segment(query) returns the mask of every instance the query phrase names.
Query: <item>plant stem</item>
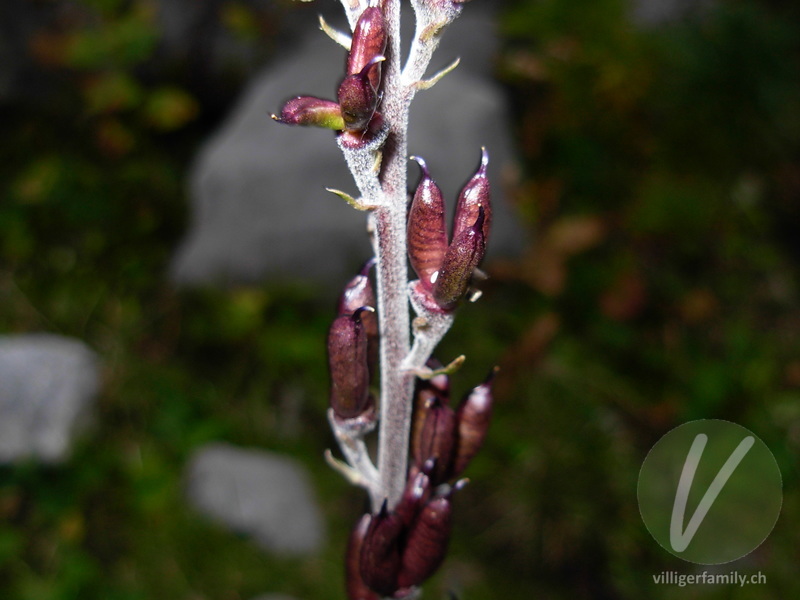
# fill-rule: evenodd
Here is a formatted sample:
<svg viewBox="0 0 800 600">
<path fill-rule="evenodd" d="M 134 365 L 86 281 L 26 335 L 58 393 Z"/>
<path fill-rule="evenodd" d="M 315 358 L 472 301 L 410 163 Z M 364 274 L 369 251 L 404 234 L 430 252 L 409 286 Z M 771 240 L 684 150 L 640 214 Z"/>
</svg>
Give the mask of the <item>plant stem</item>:
<svg viewBox="0 0 800 600">
<path fill-rule="evenodd" d="M 401 370 L 401 364 L 410 350 L 410 320 L 407 287 L 406 213 L 407 209 L 407 129 L 409 104 L 406 90 L 401 80 L 400 41 L 400 0 L 385 0 L 383 4 L 389 42 L 388 53 L 384 74 L 385 80 L 382 108 L 384 118 L 389 127 L 389 140 L 384 153 L 381 180 L 383 204 L 374 211 L 377 252 L 377 291 L 380 334 L 381 391 L 379 433 L 378 466 L 382 494 L 392 509 L 399 500 L 405 487 L 412 408 L 413 375 Z M 377 513 L 379 506 L 372 506 Z"/>
</svg>

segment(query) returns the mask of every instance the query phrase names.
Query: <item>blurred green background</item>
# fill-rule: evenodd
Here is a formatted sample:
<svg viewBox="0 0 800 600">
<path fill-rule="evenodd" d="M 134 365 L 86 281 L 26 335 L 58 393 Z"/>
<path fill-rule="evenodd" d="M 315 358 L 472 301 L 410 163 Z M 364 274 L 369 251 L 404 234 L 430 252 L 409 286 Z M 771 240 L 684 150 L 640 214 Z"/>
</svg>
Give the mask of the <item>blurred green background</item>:
<svg viewBox="0 0 800 600">
<path fill-rule="evenodd" d="M 798 470 L 800 439 L 800 288 L 800 4 L 776 0 L 719 1 L 701 17 L 648 28 L 634 27 L 621 0 L 516 0 L 503 3 L 496 73 L 511 98 L 522 177 L 511 193 L 534 242 L 520 261 L 494 264 L 481 302 L 463 308 L 439 355 L 467 354 L 470 362 L 453 384 L 462 392 L 499 362 L 495 421 L 486 447 L 467 473 L 473 482 L 459 497 L 450 559 L 426 588 L 427 598 L 443 598 L 453 588 L 461 600 L 499 598 L 800 598 Z M 185 172 L 200 143 L 214 130 L 246 78 L 234 69 L 217 74 L 211 87 L 196 56 L 162 65 L 152 0 L 83 0 L 95 16 L 36 32 L 28 41 L 32 66 L 46 75 L 47 88 L 37 101 L 10 98 L 0 108 L 0 333 L 45 331 L 78 337 L 99 353 L 104 368 L 97 426 L 63 467 L 0 467 L 0 598 L 11 600 L 245 600 L 268 590 L 314 600 L 343 598 L 341 557 L 348 529 L 359 513 L 364 498 L 324 464 L 321 452 L 334 444 L 324 417 L 327 381 L 323 342 L 332 309 L 313 288 L 289 285 L 177 291 L 165 281 L 166 264 L 186 224 Z M 696 572 L 658 547 L 641 523 L 635 493 L 638 470 L 649 448 L 670 428 L 695 418 L 730 419 L 754 430 L 775 453 L 784 477 L 784 510 L 772 535 L 754 554 L 723 569 L 766 573 L 766 586 L 655 586 L 651 577 L 663 571 Z M 186 459 L 197 446 L 214 439 L 291 454 L 311 471 L 331 531 L 323 553 L 311 559 L 277 559 L 192 513 L 183 499 L 181 475 Z M 282 25 L 301 14 L 311 29 L 315 10 L 281 1 L 265 12 L 235 1 L 218 1 L 213 24 L 253 47 L 257 59 L 267 61 L 281 40 Z"/>
</svg>

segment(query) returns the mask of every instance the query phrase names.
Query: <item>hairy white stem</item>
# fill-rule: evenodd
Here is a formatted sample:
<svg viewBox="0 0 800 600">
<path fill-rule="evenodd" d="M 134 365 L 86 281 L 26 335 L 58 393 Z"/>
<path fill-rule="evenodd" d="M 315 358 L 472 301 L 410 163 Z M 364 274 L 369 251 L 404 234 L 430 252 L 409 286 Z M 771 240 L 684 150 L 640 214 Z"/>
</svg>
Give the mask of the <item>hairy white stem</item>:
<svg viewBox="0 0 800 600">
<path fill-rule="evenodd" d="M 412 42 L 407 63 L 403 71 L 403 81 L 406 86 L 414 86 L 424 75 L 433 54 L 439 43 L 443 30 L 459 16 L 462 9 L 461 4 L 443 2 L 440 6 L 424 0 L 411 0 L 416 16 L 416 29 L 415 36 Z"/>
<path fill-rule="evenodd" d="M 435 83 L 439 75 L 429 82 L 421 82 L 443 29 L 460 14 L 461 5 L 420 0 L 412 0 L 417 20 L 416 34 L 404 67 L 401 60 L 400 25 L 400 0 L 382 0 L 388 43 L 383 70 L 382 100 L 379 108 L 385 124 L 384 130 L 366 147 L 354 149 L 340 142 L 347 163 L 361 195 L 361 199 L 350 203 L 371 211 L 370 228 L 377 260 L 376 276 L 377 310 L 380 334 L 380 404 L 377 470 L 375 474 L 360 437 L 350 437 L 334 424 L 334 430 L 352 470 L 346 472 L 347 476 L 370 490 L 373 512 L 377 512 L 385 498 L 392 509 L 401 498 L 406 482 L 413 400 L 414 374 L 422 371 L 433 349 L 452 324 L 452 316 L 427 311 L 415 302 L 415 309 L 424 323 L 416 323 L 413 351 L 411 345 L 411 323 L 407 288 L 408 284 L 406 233 L 407 207 L 407 135 L 410 104 L 417 90 Z M 367 6 L 377 4 L 380 0 L 341 0 L 353 30 L 360 14 Z"/>
<path fill-rule="evenodd" d="M 417 374 L 422 374 L 427 371 L 426 363 L 435 348 L 453 324 L 454 316 L 453 312 L 443 312 L 437 307 L 429 305 L 431 301 L 419 288 L 419 281 L 414 281 L 409 284 L 409 296 L 414 310 L 418 316 L 414 321 L 414 342 L 410 352 L 403 361 L 402 368 Z"/>
<path fill-rule="evenodd" d="M 377 291 L 379 326 L 381 338 L 381 389 L 378 460 L 378 467 L 382 491 L 391 509 L 397 504 L 405 487 L 413 397 L 413 376 L 402 370 L 401 365 L 410 348 L 410 314 L 406 288 L 408 279 L 406 237 L 407 191 L 407 130 L 410 99 L 401 79 L 400 44 L 400 0 L 386 0 L 383 5 L 389 43 L 387 50 L 389 60 L 385 63 L 382 114 L 389 128 L 389 137 L 383 158 L 382 187 L 386 204 L 374 211 L 377 252 Z M 380 506 L 372 506 L 376 512 Z"/>
<path fill-rule="evenodd" d="M 328 409 L 328 416 L 329 422 L 342 452 L 347 460 L 347 465 L 333 458 L 329 451 L 325 455 L 329 464 L 342 473 L 351 483 L 365 488 L 369 493 L 373 503 L 380 502 L 381 498 L 379 475 L 371 460 L 363 437 L 373 430 L 375 425 L 374 414 L 371 410 L 366 417 L 346 420 L 339 419 L 332 409 Z"/>
</svg>

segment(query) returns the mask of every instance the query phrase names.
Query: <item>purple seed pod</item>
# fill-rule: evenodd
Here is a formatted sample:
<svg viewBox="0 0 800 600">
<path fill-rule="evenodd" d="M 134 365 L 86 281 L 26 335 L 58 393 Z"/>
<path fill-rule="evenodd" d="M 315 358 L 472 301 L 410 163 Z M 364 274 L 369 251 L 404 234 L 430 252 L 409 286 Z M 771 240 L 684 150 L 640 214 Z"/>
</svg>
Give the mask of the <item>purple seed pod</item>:
<svg viewBox="0 0 800 600">
<path fill-rule="evenodd" d="M 432 290 L 427 290 L 419 280 L 414 280 L 409 287 L 409 295 L 414 304 L 423 307 L 425 311 L 435 314 L 446 314 L 451 311 L 444 310 L 434 299 L 432 294 Z M 434 277 L 438 277 L 437 273 Z"/>
<path fill-rule="evenodd" d="M 341 315 L 334 320 L 329 331 L 327 343 L 331 381 L 330 404 L 336 416 L 342 419 L 350 419 L 360 416 L 369 406 L 369 381 L 367 335 L 360 316 L 368 307 L 358 309 L 351 315 Z"/>
<path fill-rule="evenodd" d="M 421 437 L 424 425 L 431 405 L 437 397 L 434 391 L 423 384 L 427 382 L 418 379 L 415 389 L 410 442 L 412 450 L 412 455 L 418 463 L 417 457 L 421 455 Z"/>
<path fill-rule="evenodd" d="M 463 187 L 458 198 L 454 217 L 453 232 L 453 239 L 457 238 L 462 232 L 470 228 L 475 222 L 478 216 L 479 207 L 483 207 L 484 213 L 483 231 L 484 243 L 488 243 L 492 219 L 491 193 L 489 180 L 487 176 L 488 154 L 483 147 L 480 166 L 474 175 Z"/>
<path fill-rule="evenodd" d="M 376 296 L 368 274 L 377 261 L 374 257 L 365 263 L 360 272 L 347 283 L 337 303 L 337 314 L 342 315 L 352 314 L 361 307 L 369 306 L 373 308 L 377 307 Z M 368 362 L 371 380 L 377 370 L 379 347 L 379 332 L 377 315 L 370 311 L 362 311 L 361 316 L 362 323 L 367 335 L 368 357 Z"/>
<path fill-rule="evenodd" d="M 370 62 L 374 58 L 379 55 L 383 55 L 387 45 L 386 26 L 382 9 L 376 6 L 369 6 L 362 12 L 356 24 L 352 38 L 351 48 L 347 59 L 347 75 L 359 74 Z M 370 70 L 368 75 L 372 87 L 376 90 L 380 88 L 381 66 L 380 65 Z"/>
<path fill-rule="evenodd" d="M 376 110 L 378 102 L 378 95 L 369 78 L 369 72 L 378 66 L 385 59 L 381 54 L 371 60 L 360 72 L 346 76 L 340 85 L 338 91 L 338 99 L 344 124 L 344 129 L 348 131 L 362 131 L 366 129 Z"/>
<path fill-rule="evenodd" d="M 360 558 L 362 546 L 372 518 L 370 514 L 364 514 L 358 522 L 352 532 L 349 538 L 346 552 L 345 565 L 345 579 L 347 596 L 348 600 L 380 600 L 379 596 L 368 587 L 364 582 L 361 576 L 360 569 Z"/>
<path fill-rule="evenodd" d="M 487 434 L 490 422 L 493 402 L 492 383 L 498 368 L 494 368 L 484 382 L 476 387 L 464 397 L 456 411 L 458 438 L 456 454 L 453 465 L 453 476 L 457 476 L 462 473 L 483 444 Z"/>
<path fill-rule="evenodd" d="M 430 404 L 437 399 L 444 404 L 449 404 L 449 376 L 445 374 L 440 374 L 426 380 L 418 378 L 415 383 L 414 403 L 411 432 L 411 449 L 420 447 L 420 438 Z M 438 360 L 432 357 L 426 363 L 429 368 L 437 369 L 443 366 Z"/>
<path fill-rule="evenodd" d="M 402 561 L 397 583 L 400 588 L 406 588 L 419 585 L 432 575 L 439 567 L 446 556 L 451 530 L 451 504 L 449 496 L 436 496 L 428 502 L 419 514 L 408 534 L 402 557 Z"/>
<path fill-rule="evenodd" d="M 309 96 L 298 96 L 285 103 L 279 116 L 273 114 L 271 117 L 278 122 L 291 125 L 297 125 L 314 126 L 341 131 L 346 127 L 339 104 L 332 101 Z"/>
<path fill-rule="evenodd" d="M 366 306 L 377 307 L 374 290 L 369 277 L 369 272 L 376 263 L 376 258 L 372 257 L 362 267 L 359 273 L 350 280 L 346 285 L 337 303 L 337 313 L 340 315 L 353 313 L 359 308 Z"/>
<path fill-rule="evenodd" d="M 485 253 L 485 240 L 483 229 L 485 214 L 482 207 L 478 207 L 478 216 L 473 225 L 460 233 L 449 246 L 443 260 L 441 268 L 435 278 L 432 293 L 434 300 L 443 310 L 452 310 L 466 294 L 474 271 L 479 265 Z"/>
<path fill-rule="evenodd" d="M 445 217 L 445 203 L 441 190 L 431 177 L 424 160 L 418 157 L 410 157 L 419 163 L 423 176 L 415 192 L 409 211 L 407 230 L 408 253 L 411 264 L 426 290 L 432 287 L 431 279 L 434 273 L 440 269 L 448 244 Z"/>
<path fill-rule="evenodd" d="M 436 461 L 429 475 L 433 485 L 437 485 L 449 479 L 451 465 L 455 454 L 457 439 L 457 427 L 455 413 L 452 408 L 443 403 L 435 396 L 428 404 L 427 414 L 417 444 L 413 449 L 414 458 L 417 465 L 422 465 L 432 457 Z"/>
<path fill-rule="evenodd" d="M 388 511 L 385 500 L 380 512 L 372 517 L 361 547 L 360 560 L 360 572 L 362 580 L 374 591 L 383 596 L 391 596 L 397 589 L 397 578 L 400 567 L 400 539 L 405 529 L 402 520 L 396 513 Z"/>
<path fill-rule="evenodd" d="M 396 507 L 395 511 L 400 517 L 405 527 L 410 527 L 416 518 L 420 509 L 429 499 L 431 492 L 431 482 L 428 473 L 431 471 L 419 470 L 415 469 L 410 475 L 404 493 Z"/>
</svg>

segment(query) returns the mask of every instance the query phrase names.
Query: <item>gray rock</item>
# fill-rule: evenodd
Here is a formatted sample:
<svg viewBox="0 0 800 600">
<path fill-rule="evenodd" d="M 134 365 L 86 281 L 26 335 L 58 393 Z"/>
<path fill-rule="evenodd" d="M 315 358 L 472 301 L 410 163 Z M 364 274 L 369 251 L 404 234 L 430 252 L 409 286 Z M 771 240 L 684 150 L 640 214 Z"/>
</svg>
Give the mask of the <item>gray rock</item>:
<svg viewBox="0 0 800 600">
<path fill-rule="evenodd" d="M 663 25 L 689 18 L 695 18 L 716 4 L 716 0 L 633 0 L 631 17 L 636 24 L 646 27 Z"/>
<path fill-rule="evenodd" d="M 0 337 L 0 463 L 11 463 L 31 458 L 50 464 L 62 462 L 68 458 L 74 438 L 87 423 L 91 406 L 100 384 L 99 368 L 96 356 L 86 345 L 79 341 L 51 334 L 28 334 Z"/>
<path fill-rule="evenodd" d="M 171 279 L 182 285 L 228 282 L 252 282 L 263 278 L 296 279 L 328 283 L 342 281 L 370 254 L 365 228 L 365 217 L 323 189 L 327 186 L 357 193 L 331 132 L 309 128 L 288 127 L 271 122 L 268 113 L 277 111 L 289 96 L 303 94 L 333 98 L 342 73 L 346 52 L 316 30 L 302 40 L 296 51 L 270 67 L 254 80 L 223 127 L 201 150 L 190 175 L 191 225 L 171 264 Z M 497 42 L 492 32 L 492 19 L 476 5 L 468 7 L 445 36 L 431 69 L 441 69 L 460 54 L 468 54 L 461 66 L 428 91 L 419 93 L 413 104 L 409 151 L 424 157 L 452 205 L 461 186 L 477 168 L 482 144 L 491 152 L 490 171 L 496 190 L 495 228 L 488 256 L 515 253 L 525 244 L 513 212 L 504 203 L 502 189 L 503 172 L 514 166 L 507 105 L 500 89 L 488 76 L 490 57 Z M 415 183 L 418 170 L 412 166 L 410 182 Z"/>
<path fill-rule="evenodd" d="M 229 82 L 241 75 L 252 74 L 267 53 L 267 47 L 259 37 L 237 35 L 224 22 L 225 2 L 220 0 L 208 0 L 202 3 L 195 0 L 160 0 L 154 4 L 155 14 L 155 25 L 159 34 L 158 58 L 162 62 L 185 65 L 192 71 L 192 76 L 198 79 L 202 76 L 210 85 L 224 85 L 225 79 Z M 277 0 L 242 0 L 236 4 L 257 21 L 268 22 L 283 12 Z"/>
<path fill-rule="evenodd" d="M 323 521 L 307 474 L 303 466 L 294 460 L 280 455 L 263 451 L 245 450 L 226 444 L 215 443 L 203 447 L 194 454 L 187 468 L 187 498 L 198 511 L 237 532 L 251 536 L 260 547 L 279 554 L 304 554 L 316 552 L 324 542 Z"/>
</svg>

